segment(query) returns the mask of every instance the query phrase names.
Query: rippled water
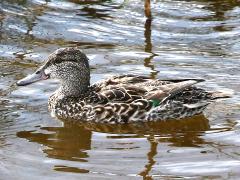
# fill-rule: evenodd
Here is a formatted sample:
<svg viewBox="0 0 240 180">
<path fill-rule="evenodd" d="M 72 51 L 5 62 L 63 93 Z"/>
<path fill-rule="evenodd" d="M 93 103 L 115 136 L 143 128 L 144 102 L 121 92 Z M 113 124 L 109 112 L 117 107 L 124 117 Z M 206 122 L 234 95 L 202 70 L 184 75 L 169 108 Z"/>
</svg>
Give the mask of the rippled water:
<svg viewBox="0 0 240 180">
<path fill-rule="evenodd" d="M 45 0 L 2 0 L 0 6 L 0 175 L 0 179 L 92 179 L 96 178 L 109 179 L 177 179 L 185 178 L 194 179 L 237 179 L 240 175 L 240 112 L 240 96 L 239 92 L 240 66 L 240 2 L 236 0 L 206 0 L 184 1 L 156 0 L 151 3 L 153 20 L 149 22 L 144 16 L 144 1 L 133 0 L 129 1 L 71 0 L 67 1 Z M 207 109 L 203 115 L 181 121 L 177 121 L 132 125 L 118 125 L 114 126 L 90 124 L 75 124 L 65 123 L 50 117 L 47 108 L 47 100 L 49 96 L 58 86 L 58 82 L 54 81 L 40 82 L 27 87 L 16 87 L 15 82 L 30 73 L 53 51 L 60 47 L 80 46 L 90 59 L 92 83 L 102 79 L 110 75 L 131 73 L 136 74 L 144 74 L 154 78 L 205 78 L 207 81 L 198 85 L 208 89 L 234 91 L 233 98 L 213 104 Z"/>
</svg>

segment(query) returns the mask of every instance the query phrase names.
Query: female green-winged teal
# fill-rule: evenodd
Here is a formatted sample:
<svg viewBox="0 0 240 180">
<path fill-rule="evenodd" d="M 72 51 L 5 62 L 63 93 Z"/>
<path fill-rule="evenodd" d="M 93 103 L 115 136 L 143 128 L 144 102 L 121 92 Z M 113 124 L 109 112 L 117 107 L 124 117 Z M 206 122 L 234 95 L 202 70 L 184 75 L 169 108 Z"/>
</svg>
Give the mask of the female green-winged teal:
<svg viewBox="0 0 240 180">
<path fill-rule="evenodd" d="M 213 92 L 208 92 L 202 89 L 192 86 L 195 84 L 204 80 L 200 79 L 166 80 L 151 79 L 143 76 L 125 75 L 115 76 L 103 81 L 90 85 L 90 70 L 87 56 L 81 52 L 78 48 L 62 48 L 51 54 L 46 61 L 35 73 L 24 78 L 18 81 L 17 85 L 21 86 L 33 83 L 40 80 L 44 80 L 50 78 L 55 78 L 61 80 L 61 87 L 49 98 L 48 105 L 52 115 L 62 119 L 70 119 L 93 122 L 110 123 L 124 123 L 141 122 L 174 119 L 179 119 L 192 116 L 201 113 L 210 102 L 218 98 L 229 97 L 223 93 Z"/>
</svg>

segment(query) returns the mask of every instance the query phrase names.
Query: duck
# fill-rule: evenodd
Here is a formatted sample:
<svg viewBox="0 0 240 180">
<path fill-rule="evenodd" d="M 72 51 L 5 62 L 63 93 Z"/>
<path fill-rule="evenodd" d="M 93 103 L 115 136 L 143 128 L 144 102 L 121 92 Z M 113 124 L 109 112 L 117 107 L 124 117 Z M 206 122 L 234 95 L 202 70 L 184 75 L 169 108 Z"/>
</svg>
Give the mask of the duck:
<svg viewBox="0 0 240 180">
<path fill-rule="evenodd" d="M 204 109 L 211 103 L 220 98 L 226 98 L 231 97 L 226 93 L 222 92 L 208 91 L 196 86 L 196 84 L 204 81 L 204 79 L 153 79 L 146 76 L 130 74 L 116 75 L 90 85 L 90 69 L 88 57 L 77 47 L 68 47 L 58 49 L 50 55 L 38 69 L 32 74 L 27 76 L 16 83 L 19 87 L 31 84 L 41 80 L 54 79 L 60 80 L 60 87 L 49 97 L 48 104 L 48 108 L 51 113 L 51 115 L 59 119 L 87 122 L 118 124 L 158 121 L 178 120 L 194 116 L 203 113 Z"/>
</svg>

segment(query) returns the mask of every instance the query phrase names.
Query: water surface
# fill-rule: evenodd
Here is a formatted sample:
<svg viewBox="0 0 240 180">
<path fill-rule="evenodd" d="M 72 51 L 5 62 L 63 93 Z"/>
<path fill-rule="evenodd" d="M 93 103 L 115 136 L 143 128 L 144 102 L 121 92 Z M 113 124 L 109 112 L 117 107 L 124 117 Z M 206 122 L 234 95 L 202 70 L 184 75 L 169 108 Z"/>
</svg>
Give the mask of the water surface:
<svg viewBox="0 0 240 180">
<path fill-rule="evenodd" d="M 118 1 L 44 0 L 2 0 L 0 6 L 0 169 L 1 179 L 86 179 L 153 179 L 237 179 L 240 175 L 240 112 L 240 88 L 239 84 L 240 74 L 240 39 L 240 3 L 236 0 L 217 0 L 209 1 L 205 0 L 185 1 L 155 0 L 152 4 L 152 21 L 147 20 L 144 16 L 144 1 Z M 129 73 L 146 75 L 152 78 L 203 78 L 208 80 L 198 86 L 211 90 L 220 90 L 231 91 L 235 93 L 231 99 L 214 103 L 201 115 L 180 121 L 165 122 L 131 125 L 118 125 L 112 126 L 106 125 L 65 123 L 50 116 L 47 109 L 47 100 L 49 96 L 58 87 L 58 82 L 53 80 L 38 83 L 25 87 L 16 87 L 15 82 L 19 79 L 34 71 L 39 64 L 52 52 L 59 47 L 78 46 L 87 54 L 90 59 L 92 84 L 111 75 Z"/>
</svg>

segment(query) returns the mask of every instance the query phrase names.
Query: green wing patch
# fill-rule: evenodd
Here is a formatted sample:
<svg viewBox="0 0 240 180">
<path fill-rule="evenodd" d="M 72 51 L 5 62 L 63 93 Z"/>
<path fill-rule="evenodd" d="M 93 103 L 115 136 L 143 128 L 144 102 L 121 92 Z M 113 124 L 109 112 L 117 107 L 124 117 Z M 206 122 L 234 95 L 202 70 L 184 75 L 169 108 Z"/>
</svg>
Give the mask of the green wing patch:
<svg viewBox="0 0 240 180">
<path fill-rule="evenodd" d="M 151 101 L 153 105 L 153 107 L 155 107 L 159 106 L 160 102 L 160 100 L 158 99 L 152 99 Z"/>
</svg>

